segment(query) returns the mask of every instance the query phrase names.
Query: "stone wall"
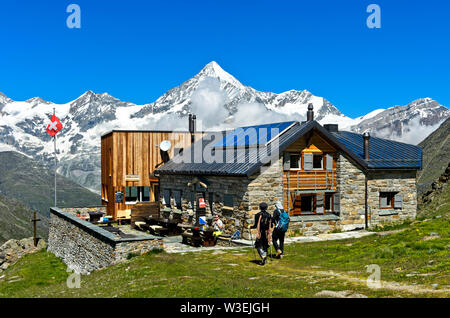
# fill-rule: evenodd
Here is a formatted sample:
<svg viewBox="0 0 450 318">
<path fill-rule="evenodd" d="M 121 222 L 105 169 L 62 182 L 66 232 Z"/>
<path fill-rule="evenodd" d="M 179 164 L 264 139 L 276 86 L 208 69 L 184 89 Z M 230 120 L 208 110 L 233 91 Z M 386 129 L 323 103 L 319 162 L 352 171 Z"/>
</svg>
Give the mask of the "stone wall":
<svg viewBox="0 0 450 318">
<path fill-rule="evenodd" d="M 369 173 L 368 188 L 369 224 L 371 226 L 387 223 L 392 223 L 415 219 L 417 211 L 416 171 L 397 171 L 385 172 L 373 173 Z M 402 207 L 398 209 L 380 209 L 379 198 L 379 192 L 396 192 L 402 195 Z"/>
<path fill-rule="evenodd" d="M 339 153 L 336 167 L 337 171 L 337 187 L 336 191 L 340 194 L 340 209 L 338 227 L 341 230 L 346 231 L 355 229 L 364 228 L 365 224 L 365 175 L 361 169 L 350 159 L 341 153 Z"/>
<path fill-rule="evenodd" d="M 416 218 L 417 206 L 416 171 L 388 171 L 372 171 L 367 174 L 368 198 L 368 223 L 369 227 L 387 223 L 401 222 L 408 219 L 412 219 Z M 340 219 L 338 223 L 338 228 L 344 231 L 365 227 L 365 180 L 366 176 L 362 170 L 352 161 L 340 153 L 337 165 L 337 190 L 341 195 Z M 403 199 L 402 208 L 398 209 L 380 209 L 380 192 L 395 192 L 401 194 Z"/>
<path fill-rule="evenodd" d="M 162 244 L 158 237 L 150 236 L 146 236 L 124 239 L 118 238 L 113 234 L 95 225 L 76 217 L 74 213 L 55 208 L 51 208 L 50 213 L 48 251 L 61 258 L 68 267 L 78 273 L 85 274 L 120 262 L 126 259 L 129 253 L 142 254 L 156 248 L 160 248 Z"/>
<path fill-rule="evenodd" d="M 194 198 L 197 191 L 205 193 L 206 209 L 206 216 L 211 218 L 213 214 L 218 214 L 225 225 L 225 234 L 232 234 L 237 229 L 241 230 L 242 226 L 246 221 L 249 202 L 247 188 L 251 180 L 245 177 L 208 176 L 204 178 L 208 183 L 208 188 L 202 188 L 199 184 L 187 186 L 195 180 L 196 176 L 184 175 L 160 175 L 160 202 L 162 202 L 164 190 L 181 190 L 182 206 L 181 210 L 176 209 L 174 199 L 171 200 L 171 209 L 167 209 L 161 205 L 161 213 L 164 217 L 175 218 L 177 214 L 181 214 L 182 222 L 186 224 L 195 224 L 195 213 L 196 203 Z M 233 205 L 232 209 L 224 208 L 224 194 L 233 196 Z M 211 205 L 210 198 L 210 193 L 212 193 L 213 201 Z"/>
</svg>

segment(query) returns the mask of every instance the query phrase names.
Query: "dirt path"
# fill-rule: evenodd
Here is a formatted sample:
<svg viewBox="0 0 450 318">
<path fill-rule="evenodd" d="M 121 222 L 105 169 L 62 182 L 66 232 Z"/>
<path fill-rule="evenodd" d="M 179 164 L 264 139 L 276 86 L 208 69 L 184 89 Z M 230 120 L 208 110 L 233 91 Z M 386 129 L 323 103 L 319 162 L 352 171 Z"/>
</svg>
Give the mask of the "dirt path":
<svg viewBox="0 0 450 318">
<path fill-rule="evenodd" d="M 450 295 L 450 289 L 433 289 L 423 285 L 409 285 L 409 284 L 380 280 L 380 289 L 395 291 L 417 295 L 429 294 L 438 295 L 442 295 L 446 294 Z M 307 274 L 312 276 L 316 276 L 342 280 L 361 285 L 363 285 L 370 289 L 376 289 L 373 287 L 369 287 L 367 283 L 367 279 L 358 277 L 352 276 L 346 273 L 332 271 L 332 270 L 327 271 L 317 270 L 311 270 L 293 269 L 293 268 L 277 266 L 292 273 Z"/>
</svg>

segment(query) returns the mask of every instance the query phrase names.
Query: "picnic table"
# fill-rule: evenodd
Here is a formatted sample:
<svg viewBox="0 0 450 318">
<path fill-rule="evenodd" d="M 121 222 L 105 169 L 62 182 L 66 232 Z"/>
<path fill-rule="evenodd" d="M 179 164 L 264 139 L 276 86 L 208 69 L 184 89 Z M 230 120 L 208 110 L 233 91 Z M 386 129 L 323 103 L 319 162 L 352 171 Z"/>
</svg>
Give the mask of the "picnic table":
<svg viewBox="0 0 450 318">
<path fill-rule="evenodd" d="M 194 226 L 178 225 L 185 230 L 182 234 L 182 243 L 185 244 L 192 245 L 197 247 L 202 246 L 215 246 L 215 240 L 213 234 L 213 229 L 209 229 L 203 230 L 198 226 Z"/>
<path fill-rule="evenodd" d="M 161 236 L 166 235 L 170 235 L 179 234 L 180 230 L 179 231 L 178 224 L 182 221 L 177 219 L 172 219 L 161 217 L 156 217 L 148 216 L 150 217 L 145 218 L 146 227 L 150 232 L 154 232 L 151 234 L 156 234 Z"/>
</svg>

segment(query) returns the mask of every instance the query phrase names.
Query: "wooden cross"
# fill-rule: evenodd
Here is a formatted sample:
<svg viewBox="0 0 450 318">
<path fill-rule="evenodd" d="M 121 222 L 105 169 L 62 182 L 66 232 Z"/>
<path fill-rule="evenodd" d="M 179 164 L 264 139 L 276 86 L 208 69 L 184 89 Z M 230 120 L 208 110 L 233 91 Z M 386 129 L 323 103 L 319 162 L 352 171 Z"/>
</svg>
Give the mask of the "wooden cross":
<svg viewBox="0 0 450 318">
<path fill-rule="evenodd" d="M 34 246 L 37 247 L 38 238 L 37 237 L 37 222 L 42 220 L 38 219 L 37 220 L 37 215 L 35 210 L 34 212 L 34 216 L 31 222 L 33 222 L 33 234 Z"/>
</svg>

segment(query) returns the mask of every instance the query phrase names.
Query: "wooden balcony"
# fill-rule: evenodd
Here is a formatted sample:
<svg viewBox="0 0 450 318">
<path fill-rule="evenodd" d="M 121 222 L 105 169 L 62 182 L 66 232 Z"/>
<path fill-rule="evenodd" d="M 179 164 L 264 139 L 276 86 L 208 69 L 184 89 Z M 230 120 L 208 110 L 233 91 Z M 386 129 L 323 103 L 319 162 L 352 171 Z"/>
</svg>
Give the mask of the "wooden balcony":
<svg viewBox="0 0 450 318">
<path fill-rule="evenodd" d="M 286 192 L 290 192 L 294 191 L 299 192 L 332 192 L 336 191 L 336 171 L 332 170 L 314 170 L 310 171 L 298 170 L 285 171 L 283 177 L 283 190 Z"/>
</svg>

